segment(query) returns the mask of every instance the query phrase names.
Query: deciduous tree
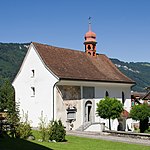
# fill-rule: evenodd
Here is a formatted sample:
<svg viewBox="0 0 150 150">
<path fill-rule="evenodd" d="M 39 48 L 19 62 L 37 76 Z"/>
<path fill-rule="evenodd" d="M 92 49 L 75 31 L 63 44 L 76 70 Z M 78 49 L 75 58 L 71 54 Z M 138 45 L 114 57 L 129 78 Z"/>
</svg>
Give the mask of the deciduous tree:
<svg viewBox="0 0 150 150">
<path fill-rule="evenodd" d="M 115 98 L 105 97 L 105 98 L 99 101 L 99 103 L 97 103 L 97 108 L 96 110 L 99 117 L 100 115 L 100 117 L 105 119 L 109 119 L 109 128 L 111 131 L 111 125 L 110 120 L 113 119 L 120 117 L 120 115 L 123 110 L 123 105 L 120 101 Z"/>
<path fill-rule="evenodd" d="M 148 130 L 148 117 L 150 117 L 150 107 L 145 103 L 143 104 L 137 105 L 133 106 L 133 107 L 130 112 L 130 117 L 135 120 L 139 120 L 140 122 L 140 132 L 144 132 L 147 128 Z"/>
</svg>

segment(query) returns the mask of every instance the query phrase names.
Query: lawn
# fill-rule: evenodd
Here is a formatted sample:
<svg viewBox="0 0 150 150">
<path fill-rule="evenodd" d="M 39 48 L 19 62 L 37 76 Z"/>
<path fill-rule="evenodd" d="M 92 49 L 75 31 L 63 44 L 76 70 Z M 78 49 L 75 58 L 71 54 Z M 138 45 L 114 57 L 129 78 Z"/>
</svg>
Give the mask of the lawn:
<svg viewBox="0 0 150 150">
<path fill-rule="evenodd" d="M 0 138 L 0 150 L 150 150 L 150 146 L 136 145 L 132 144 L 120 143 L 95 139 L 84 138 L 73 136 L 66 136 L 66 138 L 67 142 L 56 143 L 42 142 L 38 142 L 38 140 L 30 141 L 18 139 L 13 139 L 8 137 L 6 138 Z"/>
</svg>

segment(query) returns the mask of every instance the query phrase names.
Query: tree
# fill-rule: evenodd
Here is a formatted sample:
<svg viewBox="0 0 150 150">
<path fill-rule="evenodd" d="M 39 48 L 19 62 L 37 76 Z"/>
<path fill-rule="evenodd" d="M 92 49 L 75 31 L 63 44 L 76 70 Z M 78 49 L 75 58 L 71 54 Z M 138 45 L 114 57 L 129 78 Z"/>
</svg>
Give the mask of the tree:
<svg viewBox="0 0 150 150">
<path fill-rule="evenodd" d="M 6 118 L 8 123 L 9 123 L 12 130 L 11 129 L 12 133 L 13 131 L 12 136 L 14 136 L 15 129 L 17 124 L 19 121 L 19 116 L 18 105 L 16 105 L 15 100 L 15 93 L 14 89 L 11 84 L 9 80 L 5 80 L 2 85 L 0 89 L 0 112 L 5 112 L 3 111 L 7 112 L 7 116 Z"/>
<path fill-rule="evenodd" d="M 99 101 L 99 103 L 97 103 L 97 107 L 96 111 L 99 117 L 100 116 L 101 118 L 108 119 L 109 119 L 109 128 L 111 131 L 111 126 L 110 119 L 114 119 L 120 117 L 120 115 L 123 110 L 123 105 L 120 101 L 115 98 L 105 97 L 105 98 Z"/>
<path fill-rule="evenodd" d="M 13 86 L 12 88 L 10 81 L 9 83 L 9 80 L 5 80 L 2 85 L 0 89 L 0 112 L 5 112 L 3 111 L 7 109 L 7 111 L 13 111 L 15 103 L 14 92 Z"/>
<path fill-rule="evenodd" d="M 143 104 L 133 106 L 132 110 L 130 112 L 130 117 L 135 120 L 139 120 L 140 122 L 140 132 L 144 132 L 147 128 L 148 130 L 148 117 L 150 117 L 150 106 L 149 108 L 148 104 L 145 103 Z"/>
</svg>

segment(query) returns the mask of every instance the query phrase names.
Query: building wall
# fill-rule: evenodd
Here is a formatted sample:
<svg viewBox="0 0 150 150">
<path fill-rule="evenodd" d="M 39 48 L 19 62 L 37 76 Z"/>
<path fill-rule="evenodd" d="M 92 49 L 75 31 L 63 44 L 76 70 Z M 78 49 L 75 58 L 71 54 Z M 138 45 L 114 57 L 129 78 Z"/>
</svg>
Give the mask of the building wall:
<svg viewBox="0 0 150 150">
<path fill-rule="evenodd" d="M 16 102 L 18 102 L 20 106 L 20 114 L 27 113 L 29 118 L 32 122 L 31 126 L 36 127 L 40 121 L 41 112 L 47 120 L 47 122 L 53 119 L 61 119 L 66 128 L 70 129 L 69 123 L 67 121 L 67 109 L 75 107 L 77 109 L 76 114 L 76 118 L 71 122 L 73 126 L 72 127 L 73 130 L 78 128 L 87 121 L 86 114 L 86 108 L 87 110 L 86 104 L 89 102 L 88 106 L 92 105 L 90 117 L 91 117 L 91 122 L 98 122 L 102 123 L 104 122 L 107 127 L 108 125 L 108 121 L 101 118 L 97 116 L 96 111 L 96 104 L 106 96 L 106 90 L 110 97 L 115 97 L 122 102 L 122 92 L 124 92 L 125 101 L 124 105 L 124 109 L 125 109 L 129 112 L 131 108 L 130 91 L 130 84 L 113 83 L 97 82 L 73 81 L 64 81 L 62 80 L 58 82 L 58 78 L 49 70 L 47 68 L 42 61 L 40 57 L 32 45 L 31 45 L 25 58 L 21 68 L 13 83 L 15 90 L 15 96 Z M 95 92 L 93 98 L 83 98 L 83 87 L 94 87 Z M 116 130 L 118 124 L 117 120 L 112 120 L 112 129 Z"/>
<path fill-rule="evenodd" d="M 92 110 L 91 114 L 92 118 L 91 120 L 92 122 L 96 122 L 105 123 L 106 127 L 110 127 L 107 125 L 109 125 L 108 120 L 98 117 L 96 113 L 96 107 L 98 102 L 105 97 L 106 90 L 108 92 L 110 97 L 115 97 L 122 102 L 122 92 L 124 92 L 125 100 L 124 105 L 124 109 L 128 111 L 129 112 L 131 108 L 130 90 L 130 86 L 132 86 L 128 84 L 104 83 L 87 82 L 75 81 L 60 81 L 57 90 L 56 103 L 56 118 L 61 119 L 68 130 L 67 117 L 67 112 L 66 110 L 68 107 L 69 106 L 73 107 L 74 106 L 77 108 L 76 119 L 73 123 L 74 127 L 72 129 L 74 130 L 81 126 L 85 122 L 86 118 L 85 113 L 85 105 L 87 101 L 90 101 L 92 104 Z M 90 87 L 94 87 L 95 89 L 95 98 L 91 99 L 91 98 L 84 99 L 83 96 L 83 87 L 85 86 Z M 116 118 L 115 120 L 111 120 L 111 126 L 113 130 L 117 130 L 118 122 Z M 67 97 L 63 95 L 68 95 L 68 97 Z M 81 99 L 79 99 L 80 97 L 81 95 Z"/>
<path fill-rule="evenodd" d="M 57 81 L 56 77 L 49 72 L 44 65 L 40 59 L 40 58 L 32 46 L 30 46 L 30 47 L 20 70 L 13 83 L 13 85 L 15 89 L 15 96 L 16 102 L 19 102 L 20 107 L 20 114 L 27 113 L 28 111 L 28 116 L 30 121 L 32 121 L 31 125 L 34 127 L 37 127 L 39 122 L 40 122 L 39 117 L 41 116 L 41 112 L 43 112 L 43 116 L 46 117 L 47 121 L 53 119 L 53 87 L 54 85 Z M 35 92 L 34 90 L 33 92 L 33 87 L 34 87 Z M 33 72 L 34 69 L 34 74 Z"/>
<path fill-rule="evenodd" d="M 122 103 L 122 92 L 124 92 L 124 96 L 125 100 L 124 105 L 124 109 L 128 111 L 129 113 L 131 109 L 131 98 L 130 85 L 126 85 L 122 84 L 115 85 L 112 84 L 108 86 L 98 86 L 94 89 L 96 89 L 95 93 L 96 95 L 95 103 L 95 107 L 97 102 L 98 103 L 101 99 L 102 100 L 105 95 L 106 91 L 109 93 L 109 97 L 114 97 L 121 101 Z M 104 119 L 97 116 L 95 116 L 95 122 L 105 123 L 106 129 L 109 127 L 109 123 L 108 119 Z M 118 121 L 116 118 L 115 120 L 111 120 L 111 126 L 112 130 L 117 130 L 118 125 Z M 96 111 L 96 107 L 95 108 L 95 113 Z"/>
<path fill-rule="evenodd" d="M 81 93 L 80 86 L 73 86 L 63 85 L 59 85 L 61 86 L 57 86 L 56 95 L 56 117 L 57 119 L 61 119 L 63 123 L 67 130 L 71 129 L 69 128 L 76 129 L 82 124 L 81 121 L 82 116 L 81 111 L 82 110 L 81 105 Z M 77 110 L 76 115 L 76 119 L 71 122 L 72 123 L 67 122 L 67 109 L 70 108 L 74 108 L 74 106 Z M 71 124 L 73 125 L 72 127 L 70 126 Z"/>
</svg>

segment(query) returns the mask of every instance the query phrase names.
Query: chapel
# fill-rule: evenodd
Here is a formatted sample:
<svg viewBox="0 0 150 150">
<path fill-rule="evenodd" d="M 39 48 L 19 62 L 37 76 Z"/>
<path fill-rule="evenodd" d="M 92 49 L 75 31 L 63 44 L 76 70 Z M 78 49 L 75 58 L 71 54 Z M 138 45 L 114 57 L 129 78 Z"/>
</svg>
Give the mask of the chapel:
<svg viewBox="0 0 150 150">
<path fill-rule="evenodd" d="M 91 24 L 89 21 L 88 30 L 84 37 L 85 50 L 77 50 L 69 49 L 33 42 L 31 42 L 30 46 L 18 73 L 13 81 L 13 85 L 15 89 L 15 99 L 20 105 L 19 109 L 21 114 L 28 113 L 29 120 L 32 120 L 32 127 L 37 127 L 40 121 L 39 119 L 42 113 L 48 122 L 54 120 L 61 119 L 63 123 L 67 130 L 98 131 L 100 130 L 100 125 L 104 123 L 107 128 L 108 126 L 108 120 L 101 118 L 97 116 L 96 111 L 97 103 L 105 97 L 105 96 L 114 97 L 123 103 L 125 112 L 129 113 L 131 106 L 131 88 L 135 83 L 135 82 L 120 72 L 117 68 L 106 55 L 97 53 L 97 48 L 96 33 L 93 32 L 91 28 Z M 111 120 L 112 130 L 118 130 L 118 126 L 122 125 L 120 130 L 126 130 L 132 127 L 132 119 L 128 118 L 129 117 L 123 115 L 120 119 Z"/>
</svg>

